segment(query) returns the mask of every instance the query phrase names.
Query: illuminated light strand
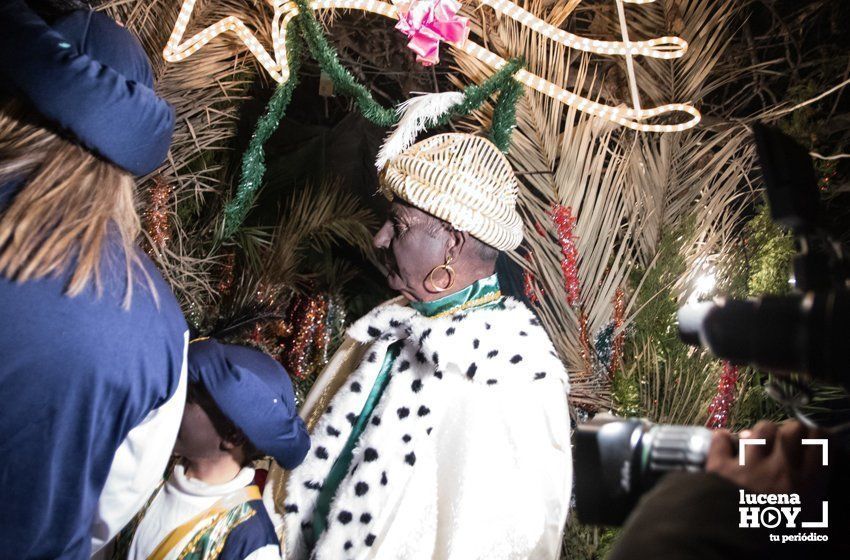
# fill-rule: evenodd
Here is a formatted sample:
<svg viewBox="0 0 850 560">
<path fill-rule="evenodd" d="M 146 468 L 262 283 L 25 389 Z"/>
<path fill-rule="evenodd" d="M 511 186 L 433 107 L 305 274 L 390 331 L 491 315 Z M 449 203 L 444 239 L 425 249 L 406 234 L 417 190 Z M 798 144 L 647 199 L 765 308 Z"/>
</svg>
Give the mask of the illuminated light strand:
<svg viewBox="0 0 850 560">
<path fill-rule="evenodd" d="M 286 46 L 287 24 L 300 13 L 293 1 L 273 0 L 272 57 L 246 25 L 235 16 L 228 16 L 181 43 L 197 0 L 184 0 L 174 28 L 163 53 L 165 60 L 175 62 L 183 61 L 223 32 L 234 32 L 277 83 L 285 82 L 290 78 Z M 608 106 L 581 96 L 525 70 L 521 70 L 514 76 L 517 81 L 572 108 L 640 132 L 675 132 L 693 128 L 701 119 L 701 113 L 689 103 L 673 103 L 642 110 L 637 101 L 633 73 L 629 72 L 629 80 L 632 85 L 634 108 Z M 677 37 L 665 37 L 636 42 L 622 42 L 591 40 L 571 34 L 548 24 L 508 0 L 477 0 L 552 40 L 570 48 L 600 54 L 626 56 L 628 61 L 631 56 L 639 55 L 665 59 L 679 58 L 687 50 L 687 42 Z M 393 19 L 399 19 L 395 5 L 377 0 L 315 0 L 309 3 L 311 10 L 357 10 L 381 15 Z M 497 70 L 507 63 L 504 59 L 471 40 L 467 40 L 461 45 L 449 44 Z M 671 114 L 684 113 L 691 117 L 684 122 L 677 124 L 647 124 L 641 121 Z M 646 4 L 656 0 L 621 0 L 631 4 Z"/>
<path fill-rule="evenodd" d="M 289 1 L 284 4 L 282 9 L 278 9 L 278 4 L 275 5 L 272 28 L 273 50 L 283 78 L 281 82 L 287 81 L 289 77 L 289 67 L 286 49 L 286 30 L 290 21 L 299 14 L 297 6 L 293 2 Z"/>
<path fill-rule="evenodd" d="M 285 44 L 286 26 L 292 18 L 298 14 L 297 6 L 292 2 L 275 2 L 272 31 L 274 59 L 245 24 L 236 16 L 229 16 L 199 32 L 189 39 L 181 43 L 197 0 L 184 0 L 173 30 L 163 52 L 164 60 L 171 62 L 178 62 L 186 59 L 219 35 L 233 31 L 271 76 L 278 82 L 288 81 L 289 74 Z"/>
<path fill-rule="evenodd" d="M 599 54 L 614 55 L 639 55 L 663 59 L 671 59 L 678 58 L 684 55 L 688 47 L 688 43 L 679 37 L 664 37 L 632 42 L 622 42 L 595 40 L 581 37 L 558 28 L 538 18 L 531 13 L 508 0 L 477 0 L 482 4 L 490 6 L 498 13 L 506 16 L 554 41 L 572 49 Z M 649 0 L 641 3 L 648 3 L 655 0 Z"/>
<path fill-rule="evenodd" d="M 631 48 L 625 14 L 624 5 L 622 0 L 616 0 L 618 11 L 618 17 L 622 36 L 627 46 L 630 47 L 625 56 L 629 84 L 633 102 L 633 108 L 639 111 L 641 110 L 641 106 L 634 68 L 633 55 L 630 49 Z"/>
<path fill-rule="evenodd" d="M 637 131 L 646 132 L 669 132 L 686 130 L 696 125 L 701 120 L 701 115 L 697 109 L 690 104 L 678 103 L 664 105 L 648 109 L 637 110 L 630 108 L 613 107 L 596 102 L 569 91 L 525 70 L 519 70 L 514 78 L 521 83 L 568 106 Z M 504 59 L 468 40 L 460 49 L 497 69 L 507 63 Z M 686 122 L 672 125 L 646 124 L 638 121 L 678 112 L 686 113 L 692 117 Z"/>
</svg>

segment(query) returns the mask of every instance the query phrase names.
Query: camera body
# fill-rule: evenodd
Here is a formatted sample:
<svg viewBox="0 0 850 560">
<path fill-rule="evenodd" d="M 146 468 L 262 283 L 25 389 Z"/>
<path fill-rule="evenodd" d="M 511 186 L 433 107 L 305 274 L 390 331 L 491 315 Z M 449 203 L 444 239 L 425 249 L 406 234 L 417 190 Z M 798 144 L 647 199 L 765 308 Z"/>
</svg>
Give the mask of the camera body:
<svg viewBox="0 0 850 560">
<path fill-rule="evenodd" d="M 846 372 L 850 356 L 850 292 L 847 288 L 847 266 L 841 246 L 833 241 L 821 226 L 821 208 L 816 176 L 811 159 L 804 149 L 789 137 L 774 129 L 756 123 L 753 129 L 772 219 L 794 233 L 797 250 L 794 260 L 795 294 L 788 296 L 767 296 L 746 300 L 719 299 L 715 301 L 686 305 L 678 313 L 680 338 L 687 344 L 704 347 L 717 357 L 738 364 L 750 364 L 766 371 L 803 373 L 817 380 L 850 388 L 850 377 Z"/>
<path fill-rule="evenodd" d="M 789 137 L 774 129 L 756 123 L 753 130 L 773 220 L 794 232 L 797 249 L 794 264 L 796 293 L 789 296 L 768 296 L 747 300 L 722 299 L 685 306 L 679 310 L 679 332 L 683 342 L 705 348 L 718 357 L 739 364 L 751 364 L 768 371 L 804 373 L 816 379 L 850 388 L 850 376 L 846 373 L 850 360 L 850 292 L 847 288 L 847 266 L 840 245 L 832 241 L 820 226 L 821 207 L 814 168 L 806 151 Z M 620 419 L 607 415 L 601 415 L 578 427 L 575 437 L 576 509 L 582 523 L 618 525 L 624 521 L 641 496 L 669 471 L 704 471 L 712 433 L 704 427 L 657 425 L 643 419 Z"/>
<path fill-rule="evenodd" d="M 680 335 L 684 342 L 709 349 L 716 357 L 740 364 L 750 364 L 760 369 L 777 373 L 800 372 L 826 383 L 848 387 L 847 369 L 850 359 L 850 292 L 842 290 L 800 293 L 780 297 L 768 296 L 746 300 L 720 299 L 714 302 L 692 304 L 679 309 L 678 318 Z"/>
<path fill-rule="evenodd" d="M 576 431 L 575 448 L 575 464 L 576 480 L 575 491 L 577 515 L 583 523 L 611 525 L 621 525 L 642 494 L 651 488 L 662 476 L 672 471 L 703 471 L 711 438 L 711 431 L 703 427 L 654 424 L 644 419 L 633 418 L 621 419 L 608 415 L 597 415 L 594 419 L 584 424 Z"/>
</svg>

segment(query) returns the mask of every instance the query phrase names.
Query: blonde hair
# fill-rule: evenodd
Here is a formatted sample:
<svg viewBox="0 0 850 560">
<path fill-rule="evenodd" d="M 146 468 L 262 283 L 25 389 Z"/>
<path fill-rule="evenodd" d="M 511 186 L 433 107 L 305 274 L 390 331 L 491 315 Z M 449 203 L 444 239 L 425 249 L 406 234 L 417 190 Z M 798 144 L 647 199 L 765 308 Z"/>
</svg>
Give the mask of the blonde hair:
<svg viewBox="0 0 850 560">
<path fill-rule="evenodd" d="M 75 267 L 66 288 L 67 296 L 76 297 L 93 281 L 98 295 L 102 294 L 101 271 L 102 253 L 107 249 L 110 231 L 117 232 L 125 258 L 126 282 L 123 307 L 129 308 L 132 297 L 134 269 L 139 268 L 147 278 L 147 283 L 156 298 L 151 279 L 142 266 L 135 244 L 140 228 L 140 221 L 135 206 L 135 185 L 131 175 L 33 121 L 33 114 L 17 102 L 0 105 L 0 186 L 19 179 L 24 184 L 0 216 L 0 275 L 21 282 L 59 275 L 73 263 Z"/>
</svg>

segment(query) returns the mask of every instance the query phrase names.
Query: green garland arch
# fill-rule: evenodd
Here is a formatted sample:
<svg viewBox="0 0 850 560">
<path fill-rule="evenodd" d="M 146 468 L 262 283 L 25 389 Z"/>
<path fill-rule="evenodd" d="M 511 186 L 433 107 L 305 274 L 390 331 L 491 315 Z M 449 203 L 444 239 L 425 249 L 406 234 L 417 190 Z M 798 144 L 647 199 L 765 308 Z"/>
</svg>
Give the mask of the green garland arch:
<svg viewBox="0 0 850 560">
<path fill-rule="evenodd" d="M 276 130 L 291 100 L 293 92 L 299 81 L 299 73 L 305 46 L 324 72 L 330 77 L 336 91 L 353 98 L 364 117 L 378 126 L 389 127 L 397 123 L 398 117 L 395 108 L 385 108 L 374 99 L 366 86 L 360 83 L 340 62 L 335 48 L 330 44 L 321 27 L 305 0 L 295 0 L 300 14 L 287 24 L 287 47 L 290 78 L 277 87 L 268 104 L 266 111 L 258 121 L 241 162 L 241 173 L 236 193 L 223 209 L 224 225 L 220 241 L 227 241 L 238 231 L 253 205 L 265 174 L 266 166 L 264 145 Z M 455 118 L 468 115 L 482 106 L 492 96 L 498 92 L 489 137 L 500 150 L 507 153 L 510 143 L 510 137 L 516 121 L 516 105 L 525 88 L 512 77 L 525 65 L 519 58 L 510 61 L 482 84 L 466 86 L 463 91 L 463 101 L 454 106 L 438 121 L 438 125 L 444 125 Z"/>
</svg>

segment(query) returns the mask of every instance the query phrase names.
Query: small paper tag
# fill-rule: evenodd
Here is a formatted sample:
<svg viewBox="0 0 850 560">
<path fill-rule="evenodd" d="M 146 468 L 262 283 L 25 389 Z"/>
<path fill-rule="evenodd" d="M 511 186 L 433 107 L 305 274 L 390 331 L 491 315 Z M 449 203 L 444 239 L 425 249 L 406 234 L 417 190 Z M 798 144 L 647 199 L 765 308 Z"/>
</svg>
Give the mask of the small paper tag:
<svg viewBox="0 0 850 560">
<path fill-rule="evenodd" d="M 326 73 L 323 70 L 320 75 L 319 88 L 319 95 L 323 97 L 330 97 L 334 96 L 334 86 L 331 77 Z"/>
</svg>

